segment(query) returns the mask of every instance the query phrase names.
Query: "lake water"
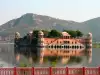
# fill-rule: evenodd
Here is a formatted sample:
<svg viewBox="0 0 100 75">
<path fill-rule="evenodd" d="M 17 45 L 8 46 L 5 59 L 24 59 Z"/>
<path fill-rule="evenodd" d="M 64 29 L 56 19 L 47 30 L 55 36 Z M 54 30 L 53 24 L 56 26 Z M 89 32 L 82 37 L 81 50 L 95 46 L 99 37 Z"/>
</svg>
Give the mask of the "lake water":
<svg viewBox="0 0 100 75">
<path fill-rule="evenodd" d="M 14 45 L 12 43 L 8 44 L 9 43 L 1 43 L 0 46 L 0 67 L 13 67 L 16 63 L 14 53 Z M 92 51 L 92 62 L 91 63 L 87 63 L 87 61 L 86 57 L 83 58 L 83 62 L 79 64 L 74 63 L 74 64 L 69 65 L 67 66 L 74 67 L 79 67 L 83 66 L 92 67 L 96 67 L 100 66 L 100 48 L 93 48 Z M 27 61 L 27 59 L 24 59 L 24 61 Z M 22 59 L 23 59 L 23 58 L 22 57 Z M 37 63 L 37 65 L 38 65 L 38 64 Z M 58 63 L 58 65 L 59 65 L 59 64 Z"/>
</svg>

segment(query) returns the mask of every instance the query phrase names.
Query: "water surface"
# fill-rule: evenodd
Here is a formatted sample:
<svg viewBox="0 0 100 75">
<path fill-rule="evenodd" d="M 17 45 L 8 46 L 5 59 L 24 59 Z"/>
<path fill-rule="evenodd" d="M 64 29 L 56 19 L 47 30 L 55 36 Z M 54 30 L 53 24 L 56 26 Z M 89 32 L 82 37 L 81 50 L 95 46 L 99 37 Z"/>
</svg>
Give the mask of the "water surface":
<svg viewBox="0 0 100 75">
<path fill-rule="evenodd" d="M 11 67 L 17 64 L 17 62 L 15 60 L 14 51 L 14 47 L 13 43 L 0 43 L 0 64 L 3 64 L 4 67 Z M 76 63 L 68 65 L 64 65 L 66 66 L 73 67 L 79 67 L 83 66 L 92 67 L 96 67 L 100 66 L 100 48 L 93 48 L 92 51 L 92 61 L 93 62 L 89 63 L 88 62 L 86 58 L 87 57 L 83 57 L 83 61 L 82 62 L 78 64 Z M 29 60 L 22 55 L 21 57 L 22 61 L 26 61 L 26 62 Z M 59 66 L 63 66 L 59 63 L 58 64 Z M 39 64 L 35 64 L 35 66 L 37 65 Z M 48 65 L 48 64 L 47 63 L 47 65 Z M 46 65 L 45 66 L 46 68 Z M 2 67 L 2 66 L 1 65 L 1 67 Z"/>
</svg>

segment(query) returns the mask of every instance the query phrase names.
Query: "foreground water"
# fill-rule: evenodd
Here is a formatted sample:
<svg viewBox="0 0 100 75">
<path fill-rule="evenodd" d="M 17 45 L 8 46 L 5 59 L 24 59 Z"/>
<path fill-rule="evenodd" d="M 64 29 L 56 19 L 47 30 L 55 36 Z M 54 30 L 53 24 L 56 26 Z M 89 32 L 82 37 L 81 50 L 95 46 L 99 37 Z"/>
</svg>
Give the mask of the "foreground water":
<svg viewBox="0 0 100 75">
<path fill-rule="evenodd" d="M 14 65 L 16 65 L 14 54 L 14 48 L 13 43 L 0 43 L 0 67 L 14 67 Z M 66 66 L 73 67 L 80 67 L 84 66 L 89 67 L 96 67 L 100 66 L 100 49 L 98 48 L 93 48 L 92 51 L 92 62 L 90 63 L 89 64 L 86 58 L 87 57 L 83 57 L 83 61 L 80 63 L 79 64 L 75 63 L 68 65 Z M 58 64 L 59 66 L 63 66 L 59 63 Z M 24 61 L 27 61 L 27 59 L 24 59 Z M 38 65 L 37 63 L 35 66 Z M 22 57 L 22 59 L 23 59 L 23 58 Z M 48 65 L 48 64 L 47 63 L 47 65 Z M 46 66 L 46 65 L 45 64 L 45 66 Z"/>
</svg>

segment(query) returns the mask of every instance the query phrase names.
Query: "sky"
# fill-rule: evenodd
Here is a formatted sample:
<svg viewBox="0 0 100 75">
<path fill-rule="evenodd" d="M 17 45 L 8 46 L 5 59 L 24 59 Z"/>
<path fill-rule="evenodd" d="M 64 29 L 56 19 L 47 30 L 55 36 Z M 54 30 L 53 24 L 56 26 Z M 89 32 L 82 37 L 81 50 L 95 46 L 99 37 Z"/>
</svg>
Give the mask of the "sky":
<svg viewBox="0 0 100 75">
<path fill-rule="evenodd" d="M 67 20 L 71 20 L 79 22 L 82 22 L 93 18 L 100 17 L 100 0 L 0 0 L 0 25 L 5 23 L 10 20 L 17 18 L 27 13 L 34 13 L 36 14 L 45 15 L 61 19 Z"/>
</svg>

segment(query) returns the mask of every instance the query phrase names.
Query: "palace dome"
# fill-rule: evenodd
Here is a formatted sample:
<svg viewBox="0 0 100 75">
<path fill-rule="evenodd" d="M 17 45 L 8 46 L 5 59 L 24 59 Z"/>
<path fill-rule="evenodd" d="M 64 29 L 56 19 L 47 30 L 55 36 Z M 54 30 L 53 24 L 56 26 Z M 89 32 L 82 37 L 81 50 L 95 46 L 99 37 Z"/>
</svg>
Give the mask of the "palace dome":
<svg viewBox="0 0 100 75">
<path fill-rule="evenodd" d="M 66 32 L 62 32 L 62 35 L 65 36 L 71 36 Z"/>
<path fill-rule="evenodd" d="M 92 37 L 92 32 L 91 34 L 89 31 L 88 36 Z"/>
</svg>

